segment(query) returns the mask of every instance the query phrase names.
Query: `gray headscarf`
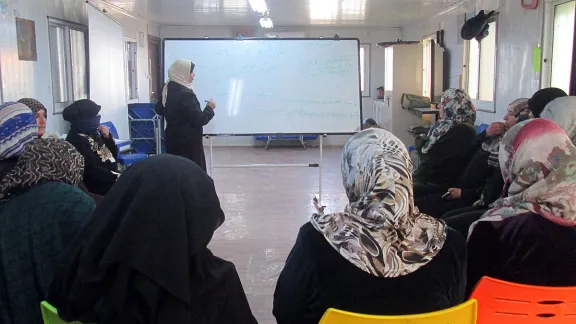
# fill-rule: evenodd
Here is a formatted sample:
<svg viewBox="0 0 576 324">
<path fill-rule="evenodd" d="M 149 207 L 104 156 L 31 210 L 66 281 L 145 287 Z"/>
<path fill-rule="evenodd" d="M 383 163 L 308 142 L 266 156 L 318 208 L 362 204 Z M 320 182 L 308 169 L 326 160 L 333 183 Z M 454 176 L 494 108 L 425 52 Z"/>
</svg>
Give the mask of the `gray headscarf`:
<svg viewBox="0 0 576 324">
<path fill-rule="evenodd" d="M 552 120 L 563 129 L 570 139 L 576 146 L 576 97 L 572 96 L 561 97 L 554 100 L 547 105 L 539 117 Z"/>
<path fill-rule="evenodd" d="M 447 227 L 444 222 L 420 213 L 415 209 L 413 200 L 412 165 L 407 149 L 401 141 L 389 132 L 379 128 L 372 128 L 355 134 L 345 146 L 342 158 L 342 177 L 349 203 L 344 211 L 325 215 L 322 208 L 318 208 L 318 213 L 313 215 L 311 223 L 341 255 L 354 265 L 366 272 L 379 277 L 397 277 L 407 275 L 417 270 L 432 260 L 445 244 Z"/>
</svg>

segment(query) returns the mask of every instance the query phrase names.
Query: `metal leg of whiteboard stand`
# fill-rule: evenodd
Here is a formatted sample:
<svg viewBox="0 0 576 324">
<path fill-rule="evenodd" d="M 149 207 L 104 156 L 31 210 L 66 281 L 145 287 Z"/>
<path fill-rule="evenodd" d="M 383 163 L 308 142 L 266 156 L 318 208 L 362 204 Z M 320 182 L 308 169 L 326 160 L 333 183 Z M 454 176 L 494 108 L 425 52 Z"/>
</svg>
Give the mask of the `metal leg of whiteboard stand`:
<svg viewBox="0 0 576 324">
<path fill-rule="evenodd" d="M 303 146 L 304 151 L 305 150 L 307 149 L 306 144 L 304 140 L 304 136 L 300 136 L 299 138 L 302 146 Z"/>
<path fill-rule="evenodd" d="M 213 143 L 212 138 L 213 137 L 209 136 L 209 151 L 210 156 L 209 167 L 209 173 L 210 177 L 213 177 Z"/>
<path fill-rule="evenodd" d="M 319 167 L 319 205 L 322 206 L 322 181 L 323 176 L 322 172 L 323 168 L 323 135 L 321 135 L 319 139 L 320 156 Z"/>
</svg>

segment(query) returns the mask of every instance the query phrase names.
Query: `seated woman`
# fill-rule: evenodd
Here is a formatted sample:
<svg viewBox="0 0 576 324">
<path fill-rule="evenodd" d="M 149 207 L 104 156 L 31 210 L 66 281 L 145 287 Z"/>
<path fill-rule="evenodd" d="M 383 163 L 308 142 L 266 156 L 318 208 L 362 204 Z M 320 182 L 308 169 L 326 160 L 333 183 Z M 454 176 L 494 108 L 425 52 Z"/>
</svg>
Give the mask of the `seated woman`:
<svg viewBox="0 0 576 324">
<path fill-rule="evenodd" d="M 225 220 L 212 180 L 199 166 L 187 159 L 170 155 L 158 155 L 132 165 L 123 175 L 98 207 L 81 232 L 71 245 L 62 269 L 56 276 L 50 288 L 47 300 L 56 307 L 61 318 L 67 321 L 80 321 L 86 323 L 168 323 L 189 324 L 198 323 L 215 324 L 228 323 L 249 324 L 256 323 L 251 311 L 234 265 L 213 255 L 207 247 L 215 231 Z"/>
<path fill-rule="evenodd" d="M 75 102 L 63 110 L 63 119 L 71 123 L 71 128 L 67 136 L 66 140 L 74 145 L 74 146 L 83 156 L 85 160 L 84 178 L 83 181 L 88 190 L 92 193 L 104 196 L 111 188 L 115 183 L 119 175 L 117 162 L 115 158 L 118 153 L 118 149 L 108 127 L 100 125 L 100 114 L 101 107 L 92 101 L 86 99 Z"/>
<path fill-rule="evenodd" d="M 431 312 L 451 307 L 464 301 L 466 252 L 464 239 L 440 221 L 415 211 L 412 195 L 412 178 L 410 157 L 404 144 L 392 134 L 382 129 L 373 128 L 355 134 L 345 146 L 342 161 L 343 182 L 350 204 L 344 211 L 325 215 L 320 207 L 310 221 L 301 228 L 296 241 L 278 281 L 274 297 L 273 313 L 278 324 L 317 324 L 329 307 L 366 314 L 397 315 Z"/>
<path fill-rule="evenodd" d="M 576 201 L 576 148 L 562 129 L 553 122 L 545 119 L 532 119 L 516 125 L 505 134 L 500 147 L 499 162 L 508 188 L 508 197 L 497 200 L 493 208 L 484 214 L 480 220 L 472 225 L 468 244 L 468 287 L 470 291 L 483 275 L 518 283 L 546 286 L 576 286 Z"/>
<path fill-rule="evenodd" d="M 470 225 L 481 217 L 489 208 L 488 206 L 503 194 L 504 181 L 501 175 L 501 171 L 498 166 L 487 180 L 485 188 L 479 200 L 471 207 L 465 207 L 460 209 L 456 209 L 445 213 L 441 218 L 445 220 L 448 225 L 456 230 L 462 235 L 467 237 Z M 522 121 L 535 117 L 539 117 L 546 106 L 555 99 L 566 97 L 566 93 L 563 90 L 555 88 L 546 88 L 536 92 L 528 102 L 528 106 L 519 113 L 516 123 Z M 498 160 L 496 153 L 492 153 L 490 159 L 494 162 Z"/>
<path fill-rule="evenodd" d="M 421 212 L 439 218 L 444 214 L 450 211 L 471 206 L 480 199 L 484 189 L 487 189 L 485 199 L 489 199 L 496 200 L 500 195 L 502 188 L 501 174 L 498 165 L 498 149 L 502 136 L 506 130 L 513 126 L 520 120 L 524 120 L 528 114 L 527 105 L 528 99 L 524 98 L 513 101 L 508 107 L 507 113 L 504 117 L 504 123 L 498 122 L 491 124 L 489 128 L 477 135 L 476 140 L 476 150 L 467 166 L 453 187 L 448 189 L 446 193 L 436 193 L 416 198 L 415 203 Z M 497 188 L 486 187 L 487 181 L 492 176 L 498 177 L 495 181 Z"/>
<path fill-rule="evenodd" d="M 576 97 L 572 96 L 568 96 L 555 99 L 547 105 L 541 114 L 541 118 L 549 119 L 553 121 L 562 128 L 574 144 L 576 145 Z"/>
<path fill-rule="evenodd" d="M 20 324 L 43 323 L 39 305 L 45 298 L 61 257 L 66 247 L 78 233 L 83 224 L 95 207 L 93 201 L 76 186 L 82 181 L 83 159 L 71 144 L 59 139 L 37 139 L 26 146 L 17 163 L 0 182 L 0 251 L 0 322 L 4 324 Z M 7 147 L 1 146 L 3 150 Z"/>
<path fill-rule="evenodd" d="M 476 137 L 476 132 L 473 126 L 476 118 L 475 108 L 469 96 L 462 89 L 449 89 L 443 93 L 439 107 L 440 113 L 439 120 L 433 125 L 427 136 L 416 138 L 415 147 L 420 157 L 420 163 L 414 174 L 414 196 L 417 197 L 433 193 L 444 193 L 458 178 L 469 161 Z"/>
<path fill-rule="evenodd" d="M 38 130 L 38 137 L 41 138 L 45 135 L 46 128 L 47 114 L 47 110 L 43 104 L 37 100 L 32 98 L 23 98 L 17 101 L 22 104 L 23 104 L 29 108 L 35 116 L 37 122 Z"/>
<path fill-rule="evenodd" d="M 38 135 L 38 128 L 36 122 L 35 117 L 25 105 L 18 103 L 8 102 L 0 106 L 0 180 L 16 165 L 18 158 L 24 150 L 25 146 L 34 140 Z"/>
<path fill-rule="evenodd" d="M 529 99 L 528 104 L 531 115 L 531 118 L 539 118 L 542 112 L 548 104 L 557 98 L 565 97 L 568 95 L 564 91 L 558 88 L 554 88 L 545 88 L 535 92 L 533 96 Z"/>
</svg>

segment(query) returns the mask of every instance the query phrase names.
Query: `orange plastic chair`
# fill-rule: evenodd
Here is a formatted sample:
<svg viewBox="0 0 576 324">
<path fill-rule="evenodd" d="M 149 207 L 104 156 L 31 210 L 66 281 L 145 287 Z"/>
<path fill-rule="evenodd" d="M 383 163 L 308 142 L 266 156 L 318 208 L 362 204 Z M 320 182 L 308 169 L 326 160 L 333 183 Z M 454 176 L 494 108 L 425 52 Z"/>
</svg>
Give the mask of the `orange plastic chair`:
<svg viewBox="0 0 576 324">
<path fill-rule="evenodd" d="M 397 316 L 382 316 L 358 314 L 334 309 L 328 309 L 321 320 L 319 324 L 476 324 L 477 308 L 477 301 L 472 299 L 462 304 L 445 310 L 424 314 Z"/>
<path fill-rule="evenodd" d="M 576 324 L 576 287 L 546 287 L 534 286 L 512 283 L 487 277 L 483 277 L 473 292 L 472 297 L 478 301 L 478 324 L 505 324 L 509 323 L 530 324 Z"/>
</svg>

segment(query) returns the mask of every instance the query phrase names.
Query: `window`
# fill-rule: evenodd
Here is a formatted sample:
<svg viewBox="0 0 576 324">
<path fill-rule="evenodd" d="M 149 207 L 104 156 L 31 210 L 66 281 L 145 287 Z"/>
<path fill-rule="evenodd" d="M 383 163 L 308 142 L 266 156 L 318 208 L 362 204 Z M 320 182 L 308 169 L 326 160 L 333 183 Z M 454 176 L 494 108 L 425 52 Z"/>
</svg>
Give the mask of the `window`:
<svg viewBox="0 0 576 324">
<path fill-rule="evenodd" d="M 138 101 L 137 70 L 137 50 L 138 46 L 135 41 L 130 40 L 125 42 L 125 64 L 126 88 L 127 98 L 129 102 Z"/>
<path fill-rule="evenodd" d="M 360 49 L 360 83 L 362 95 L 364 97 L 370 97 L 370 44 L 361 44 Z"/>
<path fill-rule="evenodd" d="M 571 71 L 570 67 L 572 63 L 574 32 L 574 22 L 576 7 L 576 1 L 558 1 L 548 4 L 545 27 L 548 31 L 545 38 L 544 58 L 551 58 L 549 64 L 543 69 L 543 87 L 556 87 L 562 89 L 568 93 L 570 87 Z"/>
<path fill-rule="evenodd" d="M 423 96 L 433 99 L 432 96 L 434 95 L 431 93 L 432 85 L 432 52 L 434 49 L 435 40 L 435 36 L 428 36 L 423 39 Z"/>
<path fill-rule="evenodd" d="M 474 100 L 477 107 L 480 110 L 495 112 L 494 97 L 495 90 L 496 64 L 497 23 L 494 21 L 489 23 L 489 35 L 480 42 L 474 39 L 466 42 L 468 49 L 465 55 L 465 62 L 467 62 L 464 73 L 466 75 L 465 86 L 470 97 Z"/>
<path fill-rule="evenodd" d="M 52 88 L 54 104 L 54 114 L 61 113 L 64 108 L 77 100 L 88 98 L 88 60 L 87 41 L 86 37 L 87 33 L 87 27 L 55 19 L 49 18 L 49 28 L 50 60 L 51 68 Z"/>
<path fill-rule="evenodd" d="M 393 47 L 390 46 L 385 48 L 385 71 L 384 90 L 387 91 L 392 91 L 393 89 Z"/>
</svg>

